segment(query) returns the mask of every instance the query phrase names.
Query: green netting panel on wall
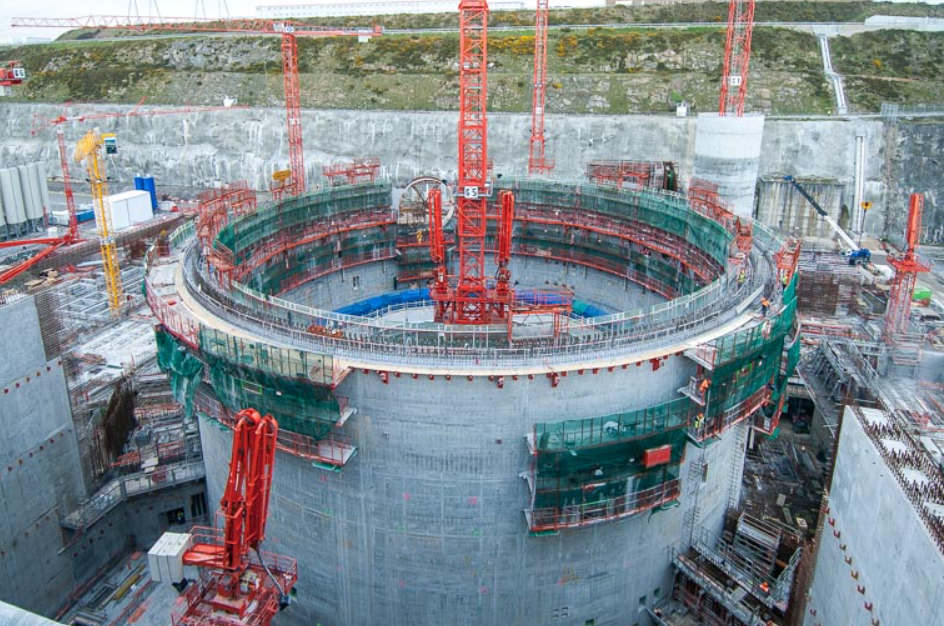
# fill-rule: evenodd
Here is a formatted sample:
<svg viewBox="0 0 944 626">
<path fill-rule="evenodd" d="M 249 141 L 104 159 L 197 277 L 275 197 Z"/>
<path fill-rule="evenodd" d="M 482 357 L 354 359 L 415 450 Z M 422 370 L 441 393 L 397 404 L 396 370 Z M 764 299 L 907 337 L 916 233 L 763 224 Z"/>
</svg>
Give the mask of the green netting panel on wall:
<svg viewBox="0 0 944 626">
<path fill-rule="evenodd" d="M 764 348 L 768 344 L 784 337 L 794 326 L 796 315 L 796 299 L 785 302 L 783 308 L 775 315 L 768 318 L 762 323 L 741 331 L 720 338 L 716 343 L 715 367 L 719 366 L 733 360 L 743 360 L 750 357 L 753 353 Z"/>
<path fill-rule="evenodd" d="M 251 368 L 259 369 L 267 373 L 287 378 L 301 378 L 319 385 L 333 385 L 333 356 L 316 354 L 293 349 L 278 347 L 242 339 L 212 328 L 201 325 L 199 339 L 201 351 L 229 362 Z"/>
<path fill-rule="evenodd" d="M 725 228 L 716 222 L 693 211 L 684 198 L 644 192 L 621 192 L 612 188 L 522 179 L 517 180 L 506 179 L 496 182 L 496 189 L 514 189 L 517 203 L 539 205 L 567 207 L 577 207 L 618 218 L 629 219 L 641 222 L 683 238 L 705 251 L 721 264 L 725 263 L 728 256 L 728 249 L 733 237 Z"/>
<path fill-rule="evenodd" d="M 783 348 L 783 342 L 781 337 L 765 345 L 763 350 L 750 353 L 743 358 L 736 359 L 714 370 L 711 374 L 711 385 L 709 389 L 709 401 L 704 413 L 708 419 L 717 416 L 741 403 L 773 381 L 775 376 L 779 373 Z"/>
<path fill-rule="evenodd" d="M 216 240 L 236 255 L 237 261 L 241 261 L 256 245 L 279 232 L 288 231 L 309 225 L 314 220 L 340 216 L 348 212 L 358 212 L 371 208 L 389 206 L 391 202 L 390 183 L 369 183 L 360 185 L 335 187 L 285 200 L 279 204 L 273 204 L 229 224 L 220 231 Z"/>
<path fill-rule="evenodd" d="M 534 508 L 561 507 L 617 498 L 653 487 L 678 477 L 678 469 L 684 457 L 687 435 L 684 429 L 659 433 L 648 437 L 613 444 L 575 450 L 538 454 L 536 463 Z M 665 445 L 671 446 L 671 457 L 668 463 L 647 469 L 642 461 L 645 451 Z"/>
<path fill-rule="evenodd" d="M 157 347 L 157 359 L 160 369 L 168 375 L 174 397 L 185 409 L 187 416 L 192 415 L 193 399 L 204 366 L 201 360 L 191 353 L 182 342 L 179 342 L 173 335 L 159 328 L 154 331 Z"/>
<path fill-rule="evenodd" d="M 679 464 L 684 456 L 687 433 L 682 429 L 654 434 L 648 437 L 588 448 L 550 452 L 537 455 L 536 463 L 535 488 L 537 494 L 548 492 L 579 492 L 589 485 L 608 484 L 607 490 L 625 490 L 638 476 L 658 468 L 647 469 L 643 463 L 643 456 L 646 450 L 667 445 L 672 446 L 670 464 Z M 536 507 L 543 506 L 536 503 Z"/>
<path fill-rule="evenodd" d="M 334 242 L 326 244 L 318 243 L 293 248 L 287 256 L 279 255 L 269 260 L 259 269 L 255 270 L 248 282 L 250 287 L 263 293 L 280 293 L 286 285 L 297 285 L 304 281 L 300 279 L 321 274 L 333 268 L 338 268 L 355 260 L 378 258 L 393 256 L 395 252 L 395 242 L 383 233 L 376 231 L 372 237 L 365 237 L 358 241 L 359 245 L 350 245 L 342 248 L 340 255 L 336 250 Z"/>
<path fill-rule="evenodd" d="M 206 357 L 213 388 L 218 399 L 230 410 L 237 411 L 250 407 L 254 408 L 262 414 L 272 414 L 279 423 L 280 427 L 290 431 L 320 439 L 327 435 L 340 418 L 340 406 L 337 398 L 329 388 L 315 385 L 301 380 L 293 380 L 265 373 L 257 369 L 247 369 L 208 354 Z"/>
<path fill-rule="evenodd" d="M 782 301 L 785 303 L 793 302 L 796 298 L 796 293 L 798 277 L 796 273 L 794 275 L 785 289 L 783 294 Z"/>
<path fill-rule="evenodd" d="M 658 467 L 644 473 L 608 481 L 601 480 L 580 484 L 575 483 L 558 490 L 547 490 L 535 494 L 532 507 L 536 509 L 564 509 L 568 507 L 598 504 L 610 501 L 618 502 L 639 493 L 679 479 L 680 464 L 670 464 Z"/>
<path fill-rule="evenodd" d="M 687 427 L 692 411 L 692 403 L 686 396 L 665 403 L 632 411 L 592 418 L 546 423 L 536 423 L 535 428 L 535 448 L 539 454 L 555 451 L 570 450 L 616 443 L 647 436 L 657 432 Z"/>
</svg>

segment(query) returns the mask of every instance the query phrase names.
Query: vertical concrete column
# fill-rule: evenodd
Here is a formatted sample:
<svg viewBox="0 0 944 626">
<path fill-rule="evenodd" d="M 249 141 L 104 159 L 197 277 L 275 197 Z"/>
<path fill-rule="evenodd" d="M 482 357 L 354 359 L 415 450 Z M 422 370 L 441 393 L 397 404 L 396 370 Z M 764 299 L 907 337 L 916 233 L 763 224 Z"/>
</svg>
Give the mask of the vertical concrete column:
<svg viewBox="0 0 944 626">
<path fill-rule="evenodd" d="M 737 215 L 750 217 L 753 212 L 754 200 L 765 118 L 761 115 L 749 115 L 741 117 L 721 116 L 715 113 L 701 113 L 697 118 L 693 177 L 716 183 L 719 187 L 720 196 Z"/>
<path fill-rule="evenodd" d="M 853 205 L 853 230 L 861 235 L 864 229 L 864 221 L 865 213 L 861 204 L 865 201 L 865 163 L 866 159 L 865 140 L 865 131 L 861 128 L 857 128 L 855 138 L 854 192 Z"/>
</svg>

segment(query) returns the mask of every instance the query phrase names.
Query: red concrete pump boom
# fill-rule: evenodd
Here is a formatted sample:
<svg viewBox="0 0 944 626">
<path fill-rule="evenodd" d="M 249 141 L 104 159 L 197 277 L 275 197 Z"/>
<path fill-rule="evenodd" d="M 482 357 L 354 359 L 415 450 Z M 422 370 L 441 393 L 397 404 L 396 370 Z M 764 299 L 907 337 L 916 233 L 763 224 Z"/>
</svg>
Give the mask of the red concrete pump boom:
<svg viewBox="0 0 944 626">
<path fill-rule="evenodd" d="M 271 415 L 261 416 L 255 409 L 246 409 L 236 414 L 232 453 L 228 478 L 218 514 L 223 524 L 222 535 L 214 529 L 194 529 L 195 542 L 182 558 L 185 564 L 202 568 L 201 581 L 179 599 L 173 622 L 175 626 L 208 626 L 240 624 L 257 624 L 267 626 L 280 608 L 284 608 L 297 577 L 295 560 L 262 553 L 259 548 L 264 540 L 279 425 Z"/>
</svg>

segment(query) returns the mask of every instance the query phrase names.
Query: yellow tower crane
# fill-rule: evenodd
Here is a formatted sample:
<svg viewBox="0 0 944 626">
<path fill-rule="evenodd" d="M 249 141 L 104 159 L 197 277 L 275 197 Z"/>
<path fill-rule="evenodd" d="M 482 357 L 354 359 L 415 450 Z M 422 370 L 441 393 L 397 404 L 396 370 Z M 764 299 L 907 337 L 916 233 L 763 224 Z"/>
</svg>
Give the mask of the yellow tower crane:
<svg viewBox="0 0 944 626">
<path fill-rule="evenodd" d="M 87 133 L 78 143 L 73 157 L 76 164 L 85 161 L 91 187 L 99 235 L 108 304 L 113 315 L 118 315 L 121 309 L 123 293 L 117 251 L 112 231 L 111 214 L 108 202 L 106 176 L 102 159 L 102 148 L 105 147 L 105 153 L 117 153 L 117 140 L 114 134 L 107 133 L 103 134 L 97 128 Z"/>
</svg>

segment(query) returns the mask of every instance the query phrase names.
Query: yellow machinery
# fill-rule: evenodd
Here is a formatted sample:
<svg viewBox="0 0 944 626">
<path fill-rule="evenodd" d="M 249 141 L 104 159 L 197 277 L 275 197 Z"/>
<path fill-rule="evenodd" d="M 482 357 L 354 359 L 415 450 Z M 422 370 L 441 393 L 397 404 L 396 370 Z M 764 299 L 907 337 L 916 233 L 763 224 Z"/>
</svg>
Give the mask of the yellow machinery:
<svg viewBox="0 0 944 626">
<path fill-rule="evenodd" d="M 112 231 L 111 214 L 108 204 L 106 176 L 102 159 L 102 148 L 104 147 L 107 154 L 117 152 L 117 142 L 114 134 L 103 134 L 96 129 L 88 132 L 78 143 L 73 157 L 76 164 L 85 161 L 90 182 L 100 240 L 101 253 L 105 278 L 108 304 L 113 315 L 119 314 L 123 300 L 123 293 L 117 251 Z"/>
</svg>

